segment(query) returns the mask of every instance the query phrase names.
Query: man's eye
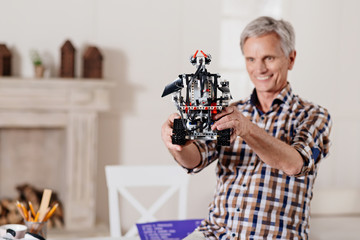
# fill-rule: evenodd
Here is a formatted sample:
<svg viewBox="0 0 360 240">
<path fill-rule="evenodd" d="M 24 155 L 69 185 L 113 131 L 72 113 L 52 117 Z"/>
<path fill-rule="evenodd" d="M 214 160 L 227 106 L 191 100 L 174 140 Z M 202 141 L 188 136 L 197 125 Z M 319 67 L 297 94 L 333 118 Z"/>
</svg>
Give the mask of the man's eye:
<svg viewBox="0 0 360 240">
<path fill-rule="evenodd" d="M 274 59 L 274 57 L 269 56 L 265 59 L 269 61 L 275 60 Z"/>
<path fill-rule="evenodd" d="M 248 62 L 253 62 L 254 60 L 254 58 L 248 58 L 248 60 L 247 58 Z"/>
</svg>

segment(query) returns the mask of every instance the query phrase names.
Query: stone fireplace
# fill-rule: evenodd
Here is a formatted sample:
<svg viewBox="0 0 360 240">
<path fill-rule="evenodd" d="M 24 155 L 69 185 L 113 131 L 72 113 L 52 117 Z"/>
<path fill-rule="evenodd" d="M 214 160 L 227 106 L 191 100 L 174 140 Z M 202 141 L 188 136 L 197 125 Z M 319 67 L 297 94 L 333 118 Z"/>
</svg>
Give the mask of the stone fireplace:
<svg viewBox="0 0 360 240">
<path fill-rule="evenodd" d="M 97 156 L 97 128 L 98 112 L 109 110 L 109 91 L 114 84 L 105 80 L 71 79 L 35 79 L 7 78 L 1 77 L 0 82 L 0 131 L 4 132 L 13 137 L 13 131 L 34 131 L 36 136 L 43 140 L 38 147 L 34 147 L 36 154 L 44 148 L 54 162 L 52 168 L 55 173 L 43 173 L 47 170 L 41 167 L 38 173 L 32 167 L 31 160 L 37 157 L 29 156 L 29 151 L 24 150 L 27 156 L 27 167 L 21 166 L 12 166 L 21 171 L 15 174 L 20 176 L 24 171 L 35 179 L 42 175 L 48 178 L 54 175 L 60 175 L 61 180 L 47 180 L 51 182 L 59 182 L 63 189 L 60 196 L 63 203 L 65 216 L 65 225 L 67 229 L 79 229 L 93 227 L 95 222 L 95 200 Z M 27 141 L 24 137 L 20 137 L 21 141 L 16 142 L 16 138 L 11 138 L 11 144 L 6 145 L 7 138 L 5 137 L 1 146 L 22 148 Z M 7 186 L 15 185 L 16 176 L 10 176 L 6 179 L 1 179 L 0 175 L 0 181 L 5 182 Z M 19 159 L 15 160 L 7 159 L 7 164 L 19 164 Z M 48 147 L 40 145 L 49 140 L 53 142 Z M 52 152 L 59 155 L 51 157 Z M 15 154 L 6 154 L 7 158 Z M 0 198 L 3 193 L 0 188 Z M 29 141 L 37 140 L 33 137 Z M 11 153 L 16 151 L 5 151 Z M 17 154 L 18 158 L 22 154 Z M 0 169 L 6 172 L 8 170 Z"/>
</svg>

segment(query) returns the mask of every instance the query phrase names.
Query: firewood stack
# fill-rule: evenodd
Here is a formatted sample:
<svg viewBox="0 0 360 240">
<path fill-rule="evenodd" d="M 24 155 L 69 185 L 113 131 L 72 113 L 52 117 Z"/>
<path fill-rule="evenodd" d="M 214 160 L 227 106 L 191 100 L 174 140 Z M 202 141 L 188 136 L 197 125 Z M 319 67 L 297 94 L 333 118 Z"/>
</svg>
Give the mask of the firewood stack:
<svg viewBox="0 0 360 240">
<path fill-rule="evenodd" d="M 40 205 L 43 190 L 39 190 L 32 186 L 27 184 L 16 186 L 16 188 L 20 196 L 16 199 L 0 199 L 0 225 L 13 223 L 12 224 L 18 223 L 16 224 L 23 224 L 23 219 L 17 209 L 16 205 L 17 201 L 22 203 L 29 209 L 28 203 L 31 202 L 35 210 L 38 210 Z M 58 198 L 56 193 L 53 192 L 51 198 L 50 202 L 50 206 L 52 206 L 56 203 L 60 204 L 59 205 L 52 217 L 48 221 L 48 228 L 63 228 L 64 224 L 63 208 L 61 202 Z"/>
<path fill-rule="evenodd" d="M 9 224 L 7 223 L 21 224 L 23 221 L 23 219 L 19 212 L 17 211 L 16 204 L 16 200 L 5 199 L 1 199 L 0 202 L 0 225 Z"/>
</svg>

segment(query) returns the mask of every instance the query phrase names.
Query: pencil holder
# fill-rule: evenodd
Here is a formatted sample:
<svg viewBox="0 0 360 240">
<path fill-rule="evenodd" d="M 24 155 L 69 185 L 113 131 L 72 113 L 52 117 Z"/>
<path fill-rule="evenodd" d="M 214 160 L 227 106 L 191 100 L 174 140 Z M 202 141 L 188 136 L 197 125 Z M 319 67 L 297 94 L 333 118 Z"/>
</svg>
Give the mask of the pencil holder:
<svg viewBox="0 0 360 240">
<path fill-rule="evenodd" d="M 41 236 L 45 239 L 46 239 L 47 235 L 47 222 L 39 222 L 27 221 L 25 220 L 24 222 L 28 229 L 28 232 L 37 234 Z"/>
</svg>

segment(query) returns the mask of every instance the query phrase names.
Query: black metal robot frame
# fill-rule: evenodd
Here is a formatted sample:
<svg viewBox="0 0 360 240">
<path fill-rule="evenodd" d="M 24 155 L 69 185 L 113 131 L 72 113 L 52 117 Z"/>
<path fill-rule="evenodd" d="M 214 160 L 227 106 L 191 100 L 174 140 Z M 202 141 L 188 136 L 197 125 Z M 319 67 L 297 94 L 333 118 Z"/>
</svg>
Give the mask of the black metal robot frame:
<svg viewBox="0 0 360 240">
<path fill-rule="evenodd" d="M 231 99 L 229 87 L 229 82 L 220 80 L 220 74 L 212 74 L 208 72 L 205 66 L 211 62 L 211 56 L 201 51 L 201 56 L 197 50 L 194 55 L 190 57 L 190 62 L 196 66 L 196 72 L 192 74 L 182 74 L 172 83 L 166 86 L 162 95 L 163 97 L 173 92 L 173 100 L 182 118 L 174 120 L 172 140 L 173 144 L 184 145 L 186 141 L 192 139 L 217 140 L 217 144 L 221 146 L 226 146 L 230 144 L 230 130 L 228 129 L 221 131 L 212 131 L 211 127 L 214 122 L 213 116 L 223 109 L 221 108 L 228 106 Z M 185 96 L 182 95 L 182 90 L 186 85 L 185 92 Z"/>
</svg>

